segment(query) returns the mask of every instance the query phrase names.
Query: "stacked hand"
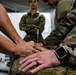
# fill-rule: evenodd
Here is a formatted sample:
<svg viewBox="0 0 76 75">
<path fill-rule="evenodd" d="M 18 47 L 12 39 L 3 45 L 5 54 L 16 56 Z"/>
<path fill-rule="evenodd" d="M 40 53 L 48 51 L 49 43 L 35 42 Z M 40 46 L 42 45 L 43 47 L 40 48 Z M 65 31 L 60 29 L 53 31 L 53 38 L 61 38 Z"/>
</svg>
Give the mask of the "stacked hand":
<svg viewBox="0 0 76 75">
<path fill-rule="evenodd" d="M 33 41 L 27 42 L 23 41 L 19 43 L 16 45 L 16 50 L 14 52 L 15 55 L 25 56 L 26 53 L 30 53 L 30 54 L 35 52 L 37 50 L 34 48 L 35 44 Z"/>
<path fill-rule="evenodd" d="M 48 50 L 42 47 L 36 47 L 37 51 L 38 50 L 42 52 L 38 52 L 29 56 L 28 56 L 22 60 L 20 61 L 21 67 L 20 65 L 19 70 L 24 72 L 33 67 L 34 66 L 36 67 L 32 69 L 31 72 L 32 73 L 34 73 L 44 68 L 46 68 L 56 66 L 61 64 L 61 62 L 59 61 L 54 53 L 54 50 Z"/>
</svg>

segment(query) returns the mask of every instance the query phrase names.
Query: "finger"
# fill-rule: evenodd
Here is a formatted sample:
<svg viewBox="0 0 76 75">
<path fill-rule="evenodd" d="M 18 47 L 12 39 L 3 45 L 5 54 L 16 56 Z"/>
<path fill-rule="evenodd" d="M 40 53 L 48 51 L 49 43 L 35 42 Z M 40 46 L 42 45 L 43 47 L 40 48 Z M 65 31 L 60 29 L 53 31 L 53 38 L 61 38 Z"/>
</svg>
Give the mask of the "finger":
<svg viewBox="0 0 76 75">
<path fill-rule="evenodd" d="M 35 46 L 35 42 L 34 41 L 30 41 L 28 42 L 30 46 Z"/>
<path fill-rule="evenodd" d="M 36 53 L 40 51 L 33 47 L 28 46 L 30 47 L 26 47 L 27 52 Z"/>
<path fill-rule="evenodd" d="M 34 50 L 35 48 L 31 46 L 29 46 L 25 48 L 27 49 L 25 50 Z"/>
<path fill-rule="evenodd" d="M 38 57 L 37 57 L 27 60 L 23 65 L 22 63 L 23 67 L 25 65 L 26 66 L 32 62 L 39 60 L 38 59 Z"/>
<path fill-rule="evenodd" d="M 31 54 L 35 52 L 35 49 L 33 48 L 29 48 L 24 51 L 27 52 L 31 53 Z"/>
<path fill-rule="evenodd" d="M 38 56 L 36 52 L 35 54 L 30 55 L 23 59 L 19 62 L 21 64 L 25 62 L 29 59 L 31 59 Z"/>
<path fill-rule="evenodd" d="M 47 49 L 43 47 L 38 47 L 38 46 L 35 48 L 41 51 L 43 51 L 47 50 Z"/>
<path fill-rule="evenodd" d="M 44 45 L 41 43 L 36 43 L 35 47 L 36 46 L 39 46 L 37 47 L 42 46 Z"/>
<path fill-rule="evenodd" d="M 34 53 L 41 52 L 39 50 L 35 49 L 34 48 Z"/>
<path fill-rule="evenodd" d="M 32 62 L 32 63 L 28 65 L 24 68 L 21 70 L 24 72 L 36 65 L 37 65 L 36 62 Z"/>
<path fill-rule="evenodd" d="M 35 61 L 35 62 L 37 66 L 36 60 L 37 62 L 38 58 L 32 58 L 34 59 L 30 59 L 23 63 L 19 68 L 20 70 L 24 68 L 25 67 L 26 67 L 30 64 Z"/>
<path fill-rule="evenodd" d="M 45 68 L 45 64 L 43 64 L 39 66 L 34 68 L 35 69 L 31 70 L 31 73 L 33 73 L 37 72 L 42 69 Z"/>
</svg>

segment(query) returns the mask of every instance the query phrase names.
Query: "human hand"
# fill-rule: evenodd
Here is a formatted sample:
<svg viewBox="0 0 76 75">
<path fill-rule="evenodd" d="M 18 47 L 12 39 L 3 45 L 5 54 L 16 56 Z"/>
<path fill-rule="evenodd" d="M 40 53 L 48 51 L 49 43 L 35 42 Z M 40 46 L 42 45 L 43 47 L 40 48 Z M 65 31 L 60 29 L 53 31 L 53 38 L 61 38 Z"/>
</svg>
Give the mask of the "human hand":
<svg viewBox="0 0 76 75">
<path fill-rule="evenodd" d="M 36 43 L 35 47 L 40 47 L 44 45 L 41 43 Z"/>
<path fill-rule="evenodd" d="M 59 61 L 54 53 L 54 50 L 48 50 L 42 47 L 40 47 L 36 48 L 40 50 L 43 52 L 38 52 L 27 57 L 20 61 L 21 67 L 20 65 L 19 70 L 24 72 L 33 67 L 34 66 L 36 67 L 31 70 L 31 73 L 34 73 L 44 68 L 46 68 L 56 66 L 61 64 L 61 62 Z M 38 67 L 37 65 L 38 62 Z"/>
<path fill-rule="evenodd" d="M 14 53 L 15 55 L 24 56 L 29 53 L 30 53 L 30 54 L 35 52 L 37 50 L 34 48 L 35 44 L 33 41 L 27 42 L 23 41 L 21 42 L 16 45 L 16 50 L 15 48 Z"/>
</svg>

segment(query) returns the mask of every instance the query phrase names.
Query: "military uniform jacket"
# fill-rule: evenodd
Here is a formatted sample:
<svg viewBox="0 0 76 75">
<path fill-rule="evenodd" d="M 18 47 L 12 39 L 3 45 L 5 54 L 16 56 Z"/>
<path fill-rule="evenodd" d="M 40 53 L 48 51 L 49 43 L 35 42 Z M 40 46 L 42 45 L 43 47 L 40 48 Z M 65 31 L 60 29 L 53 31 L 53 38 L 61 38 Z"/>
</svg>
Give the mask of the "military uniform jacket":
<svg viewBox="0 0 76 75">
<path fill-rule="evenodd" d="M 64 42 L 59 45 L 61 45 L 66 49 L 68 50 L 69 54 L 75 58 L 76 60 L 76 0 L 75 1 L 73 5 L 73 7 L 69 13 L 68 12 L 67 18 L 69 18 L 69 19 L 72 23 L 74 25 L 75 25 L 73 28 L 66 37 L 63 41 Z M 70 22 L 68 23 L 72 24 Z"/>
<path fill-rule="evenodd" d="M 53 47 L 52 46 L 56 46 L 57 47 L 64 39 L 67 35 L 75 27 L 75 21 L 76 21 L 76 19 L 70 14 L 73 11 L 72 8 L 73 8 L 73 4 L 74 4 L 75 0 L 60 0 L 60 2 L 58 4 L 56 8 L 56 13 L 55 13 L 55 20 L 54 20 L 54 25 L 55 25 L 54 27 L 56 28 L 50 34 L 47 38 L 45 38 L 45 42 L 47 46 L 47 48 Z M 74 18 L 74 20 L 72 18 Z M 71 10 L 72 10 L 72 11 Z M 75 11 L 74 11 L 75 12 Z M 75 16 L 75 15 L 74 16 Z M 71 18 L 72 17 L 72 18 Z"/>
<path fill-rule="evenodd" d="M 29 41 L 32 40 L 36 42 L 37 42 L 37 40 L 40 42 L 42 42 L 43 39 L 41 33 L 43 32 L 45 23 L 45 19 L 44 15 L 39 13 L 40 12 L 37 12 L 32 16 L 30 12 L 28 12 L 28 13 L 23 15 L 20 21 L 19 26 L 20 30 L 25 31 L 26 32 L 26 36 L 24 38 L 25 41 Z M 37 29 L 39 29 L 39 36 L 38 34 L 39 37 L 37 39 Z"/>
<path fill-rule="evenodd" d="M 54 45 L 58 46 L 59 44 L 62 45 L 59 43 L 63 43 L 61 44 L 65 46 L 64 47 L 68 50 L 70 54 L 76 58 L 76 4 L 74 7 L 75 0 L 61 0 L 58 4 L 56 8 L 55 19 L 55 28 L 47 38 L 45 39 L 46 45 L 50 45 L 50 47 Z"/>
</svg>

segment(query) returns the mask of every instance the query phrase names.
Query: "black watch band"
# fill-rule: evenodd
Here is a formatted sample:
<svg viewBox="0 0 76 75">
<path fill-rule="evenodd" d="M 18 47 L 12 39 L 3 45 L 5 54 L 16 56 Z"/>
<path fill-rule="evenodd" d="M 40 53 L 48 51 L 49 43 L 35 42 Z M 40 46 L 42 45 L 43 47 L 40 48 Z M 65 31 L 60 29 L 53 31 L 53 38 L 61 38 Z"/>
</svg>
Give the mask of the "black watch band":
<svg viewBox="0 0 76 75">
<path fill-rule="evenodd" d="M 62 62 L 67 62 L 68 60 L 68 51 L 64 48 L 62 46 L 58 46 L 55 50 L 55 55 L 57 56 L 58 60 L 60 60 Z"/>
</svg>

